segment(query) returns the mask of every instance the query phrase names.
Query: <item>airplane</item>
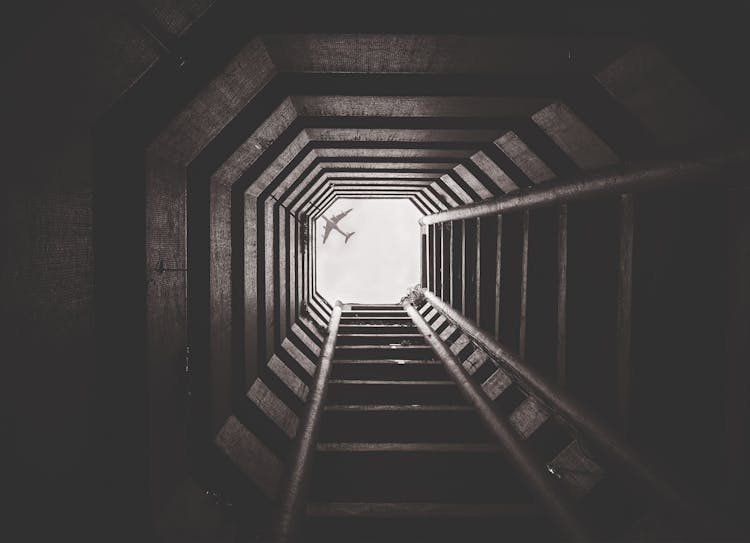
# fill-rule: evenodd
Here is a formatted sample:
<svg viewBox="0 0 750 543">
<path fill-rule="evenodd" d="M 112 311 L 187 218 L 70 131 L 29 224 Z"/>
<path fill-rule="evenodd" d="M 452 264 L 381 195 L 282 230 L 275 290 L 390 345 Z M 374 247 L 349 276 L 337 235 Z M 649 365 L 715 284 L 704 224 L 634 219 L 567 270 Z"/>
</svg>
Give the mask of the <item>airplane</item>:
<svg viewBox="0 0 750 543">
<path fill-rule="evenodd" d="M 350 209 L 346 211 L 334 216 L 329 219 L 324 216 L 322 218 L 326 221 L 323 239 L 324 244 L 332 230 L 335 230 L 342 234 L 345 238 L 345 243 L 349 241 L 347 240 L 356 232 L 346 233 L 339 229 L 337 225 L 340 220 L 350 212 L 352 211 L 351 207 Z"/>
</svg>

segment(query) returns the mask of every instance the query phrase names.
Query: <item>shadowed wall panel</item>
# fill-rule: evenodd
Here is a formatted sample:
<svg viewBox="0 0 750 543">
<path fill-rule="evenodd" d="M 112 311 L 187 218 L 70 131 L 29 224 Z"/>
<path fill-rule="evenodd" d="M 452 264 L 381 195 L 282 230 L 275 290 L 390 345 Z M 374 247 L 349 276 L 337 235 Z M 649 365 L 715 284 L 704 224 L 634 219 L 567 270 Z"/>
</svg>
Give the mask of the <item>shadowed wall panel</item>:
<svg viewBox="0 0 750 543">
<path fill-rule="evenodd" d="M 501 252 L 501 261 L 499 311 L 500 322 L 499 327 L 500 341 L 514 352 L 519 353 L 521 302 L 522 240 L 523 236 L 522 213 L 503 214 Z"/>
<path fill-rule="evenodd" d="M 434 237 L 435 259 L 435 292 L 440 294 L 442 298 L 443 286 L 443 273 L 442 250 L 443 244 L 442 240 L 443 228 L 441 224 L 434 225 Z"/>
<path fill-rule="evenodd" d="M 452 305 L 452 276 L 454 271 L 452 264 L 452 247 L 451 243 L 452 237 L 452 223 L 446 222 L 441 224 L 442 228 L 441 241 L 442 239 L 441 249 L 442 283 L 442 298 Z"/>
<path fill-rule="evenodd" d="M 695 470 L 696 465 L 719 466 L 723 460 L 716 445 L 721 437 L 722 425 L 716 423 L 722 418 L 724 383 L 709 376 L 726 374 L 727 281 L 727 192 L 718 191 L 710 195 L 698 190 L 685 190 L 636 195 L 634 220 L 632 374 L 631 400 L 634 436 L 660 460 L 668 471 L 702 492 L 717 494 L 722 481 L 713 470 Z"/>
<path fill-rule="evenodd" d="M 728 354 L 727 383 L 725 407 L 727 418 L 724 434 L 725 462 L 725 476 L 724 503 L 739 514 L 747 510 L 750 499 L 750 471 L 745 460 L 750 450 L 750 433 L 746 423 L 750 415 L 750 367 L 746 362 L 750 357 L 750 338 L 746 332 L 750 327 L 750 289 L 746 278 L 750 276 L 750 215 L 747 211 L 750 206 L 750 187 L 731 188 L 728 195 L 728 282 L 727 287 L 729 298 Z"/>
<path fill-rule="evenodd" d="M 435 225 L 429 225 L 427 237 L 429 259 L 428 268 L 428 288 L 435 293 L 436 276 L 435 238 Z"/>
<path fill-rule="evenodd" d="M 429 274 L 429 270 L 428 263 L 429 259 L 428 248 L 428 235 L 425 233 L 420 233 L 420 263 L 421 261 L 420 270 L 420 285 L 425 288 L 429 288 L 428 278 Z"/>
<path fill-rule="evenodd" d="M 497 239 L 498 223 L 497 216 L 480 217 L 478 241 L 479 249 L 479 281 L 478 285 L 479 293 L 479 323 L 481 328 L 490 331 L 494 330 L 495 320 L 496 291 L 495 284 Z"/>
<path fill-rule="evenodd" d="M 619 202 L 616 197 L 568 204 L 568 280 L 567 303 L 567 388 L 589 406 L 597 410 L 605 420 L 615 422 L 616 396 L 615 349 L 619 224 Z"/>
<path fill-rule="evenodd" d="M 477 255 L 477 239 L 478 219 L 467 219 L 463 221 L 464 225 L 466 247 L 465 248 L 465 289 L 466 297 L 464 315 L 478 323 L 477 310 L 477 266 L 478 262 Z"/>
<path fill-rule="evenodd" d="M 451 264 L 452 268 L 451 289 L 451 305 L 458 310 L 463 312 L 464 305 L 462 288 L 463 280 L 463 263 L 465 260 L 463 256 L 463 221 L 455 221 L 451 223 Z"/>
<path fill-rule="evenodd" d="M 557 264 L 558 228 L 558 207 L 531 210 L 529 220 L 528 274 L 527 283 L 527 317 L 526 340 L 526 361 L 552 381 L 555 377 L 555 358 L 557 339 L 557 328 L 556 324 L 557 312 L 558 275 Z"/>
</svg>

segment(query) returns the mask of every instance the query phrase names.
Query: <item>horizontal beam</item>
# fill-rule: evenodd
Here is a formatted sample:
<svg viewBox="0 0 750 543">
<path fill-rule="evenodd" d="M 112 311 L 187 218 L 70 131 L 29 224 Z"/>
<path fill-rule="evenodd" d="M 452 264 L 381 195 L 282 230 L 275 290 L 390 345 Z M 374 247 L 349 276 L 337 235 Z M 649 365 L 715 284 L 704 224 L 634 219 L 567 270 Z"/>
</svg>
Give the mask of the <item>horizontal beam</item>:
<svg viewBox="0 0 750 543">
<path fill-rule="evenodd" d="M 428 186 L 435 181 L 431 179 L 341 179 L 329 180 L 330 184 L 337 186 L 377 186 L 418 187 Z"/>
<path fill-rule="evenodd" d="M 750 142 L 744 141 L 730 148 L 696 157 L 658 161 L 642 165 L 621 165 L 601 171 L 574 177 L 568 180 L 520 194 L 506 195 L 498 198 L 465 205 L 424 217 L 420 220 L 420 224 L 426 225 L 449 221 L 487 216 L 611 194 L 618 194 L 652 188 L 669 184 L 697 182 L 716 183 L 722 181 L 717 175 L 740 169 L 746 169 L 750 162 Z"/>
<path fill-rule="evenodd" d="M 336 196 L 332 203 L 338 200 L 359 199 L 380 199 L 384 200 L 403 199 L 413 199 L 416 195 L 407 195 L 403 194 L 395 195 L 383 195 L 345 194 L 341 194 Z"/>
<path fill-rule="evenodd" d="M 374 193 L 387 192 L 420 193 L 425 187 L 394 186 L 374 185 L 375 186 L 358 185 L 350 186 L 332 185 L 334 190 L 340 193 L 347 192 L 369 192 Z"/>
</svg>

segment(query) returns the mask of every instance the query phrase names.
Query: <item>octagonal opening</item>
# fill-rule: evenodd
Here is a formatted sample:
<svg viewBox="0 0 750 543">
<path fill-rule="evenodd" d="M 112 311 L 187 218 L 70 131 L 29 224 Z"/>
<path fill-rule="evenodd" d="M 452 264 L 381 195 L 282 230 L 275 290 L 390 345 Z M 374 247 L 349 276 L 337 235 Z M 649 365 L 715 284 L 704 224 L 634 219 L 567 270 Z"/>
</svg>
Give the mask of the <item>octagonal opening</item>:
<svg viewBox="0 0 750 543">
<path fill-rule="evenodd" d="M 418 221 L 423 215 L 408 199 L 341 199 L 336 201 L 317 221 L 316 247 L 317 253 L 317 290 L 330 302 L 386 304 L 397 303 L 407 292 L 407 288 L 416 284 L 420 281 L 420 230 Z M 333 219 L 350 209 L 352 209 L 336 223 L 336 227 L 332 227 L 324 244 L 323 239 L 326 229 L 327 219 Z M 346 241 L 345 234 L 354 233 Z"/>
</svg>

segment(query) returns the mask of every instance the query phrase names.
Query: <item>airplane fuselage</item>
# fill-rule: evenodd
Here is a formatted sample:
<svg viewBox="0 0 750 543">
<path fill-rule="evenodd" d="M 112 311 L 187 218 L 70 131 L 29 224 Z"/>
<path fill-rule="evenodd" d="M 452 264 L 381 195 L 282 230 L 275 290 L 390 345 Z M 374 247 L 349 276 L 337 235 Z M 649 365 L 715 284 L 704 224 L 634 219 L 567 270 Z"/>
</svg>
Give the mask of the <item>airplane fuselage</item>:
<svg viewBox="0 0 750 543">
<path fill-rule="evenodd" d="M 330 219 L 327 217 L 323 216 L 325 223 L 325 229 L 323 239 L 324 244 L 329 235 L 331 231 L 335 230 L 341 234 L 345 238 L 345 242 L 348 242 L 349 239 L 355 232 L 347 233 L 341 230 L 338 226 L 338 222 L 352 210 L 350 209 L 345 212 L 334 216 Z"/>
<path fill-rule="evenodd" d="M 323 217 L 329 227 L 337 231 L 346 237 L 346 233 L 341 230 L 337 225 L 338 224 L 334 222 L 325 217 Z"/>
</svg>

